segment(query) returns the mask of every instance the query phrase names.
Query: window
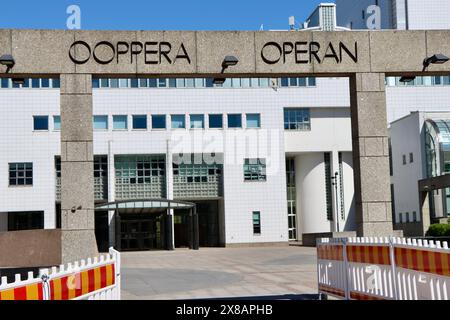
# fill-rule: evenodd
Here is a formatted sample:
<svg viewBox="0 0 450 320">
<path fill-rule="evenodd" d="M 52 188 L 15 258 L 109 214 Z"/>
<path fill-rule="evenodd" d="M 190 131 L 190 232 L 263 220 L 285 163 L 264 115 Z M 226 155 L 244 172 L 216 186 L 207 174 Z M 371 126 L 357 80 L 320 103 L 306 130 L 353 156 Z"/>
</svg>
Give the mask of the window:
<svg viewBox="0 0 450 320">
<path fill-rule="evenodd" d="M 200 114 L 196 114 L 198 115 L 190 115 L 190 128 L 193 129 L 203 129 L 204 127 L 204 115 Z"/>
<path fill-rule="evenodd" d="M 402 220 L 403 214 L 401 213 L 399 213 L 399 223 L 400 223 L 404 222 L 402 221 L 403 219 Z"/>
<path fill-rule="evenodd" d="M 417 216 L 417 212 L 415 211 L 413 211 L 413 221 L 411 222 L 417 222 L 418 221 Z"/>
<path fill-rule="evenodd" d="M 405 222 L 408 223 L 409 221 L 409 212 L 406 212 L 405 215 Z"/>
<path fill-rule="evenodd" d="M 249 128 L 259 128 L 261 127 L 260 118 L 260 114 L 246 114 L 246 127 Z"/>
<path fill-rule="evenodd" d="M 49 88 L 50 86 L 50 82 L 48 78 L 42 78 L 41 81 L 41 87 L 44 88 Z"/>
<path fill-rule="evenodd" d="M 406 158 L 406 155 L 403 155 L 402 158 L 403 162 L 402 160 L 404 166 L 405 165 L 407 164 Z"/>
<path fill-rule="evenodd" d="M 127 115 L 113 115 L 113 129 L 116 130 L 127 130 L 128 128 L 128 121 Z"/>
<path fill-rule="evenodd" d="M 8 231 L 30 230 L 39 229 L 44 229 L 44 212 L 39 211 L 37 212 L 8 212 Z"/>
<path fill-rule="evenodd" d="M 316 79 L 313 77 L 301 77 L 297 78 L 281 78 L 279 79 L 279 83 L 281 87 L 300 87 L 315 86 L 316 84 Z"/>
<path fill-rule="evenodd" d="M 413 159 L 414 161 L 413 157 L 413 153 L 410 153 L 409 156 L 409 162 L 412 163 L 413 163 Z"/>
<path fill-rule="evenodd" d="M 221 114 L 210 114 L 209 117 L 209 128 L 215 129 L 219 128 L 223 128 L 223 115 Z"/>
<path fill-rule="evenodd" d="M 332 192 L 331 171 L 331 154 L 327 151 L 324 155 L 325 178 L 325 188 L 326 202 L 326 206 L 327 220 L 332 221 L 333 221 L 332 202 Z"/>
<path fill-rule="evenodd" d="M 31 186 L 33 183 L 33 164 L 31 163 L 9 163 L 9 186 Z"/>
<path fill-rule="evenodd" d="M 164 115 L 152 115 L 152 129 L 165 129 L 166 127 L 166 116 Z"/>
<path fill-rule="evenodd" d="M 185 115 L 171 115 L 171 128 L 174 129 L 182 129 L 186 128 L 185 119 Z"/>
<path fill-rule="evenodd" d="M 34 123 L 34 130 L 37 131 L 44 130 L 42 131 L 48 130 L 48 116 L 35 116 L 33 117 Z"/>
<path fill-rule="evenodd" d="M 284 126 L 285 130 L 311 130 L 310 117 L 310 110 L 307 108 L 284 108 Z"/>
<path fill-rule="evenodd" d="M 55 130 L 61 130 L 61 121 L 60 116 L 53 116 L 54 131 Z"/>
<path fill-rule="evenodd" d="M 94 116 L 93 119 L 93 129 L 96 130 L 107 130 L 108 128 L 108 116 L 104 115 L 100 116 Z"/>
<path fill-rule="evenodd" d="M 261 234 L 261 227 L 260 212 L 258 211 L 254 211 L 252 214 L 253 228 L 253 232 L 256 236 L 257 235 Z"/>
<path fill-rule="evenodd" d="M 228 114 L 228 128 L 242 128 L 242 118 L 241 114 Z"/>
<path fill-rule="evenodd" d="M 265 159 L 245 159 L 244 162 L 244 181 L 266 181 L 266 166 Z"/>
<path fill-rule="evenodd" d="M 145 115 L 133 115 L 133 129 L 147 129 L 147 116 Z"/>
</svg>

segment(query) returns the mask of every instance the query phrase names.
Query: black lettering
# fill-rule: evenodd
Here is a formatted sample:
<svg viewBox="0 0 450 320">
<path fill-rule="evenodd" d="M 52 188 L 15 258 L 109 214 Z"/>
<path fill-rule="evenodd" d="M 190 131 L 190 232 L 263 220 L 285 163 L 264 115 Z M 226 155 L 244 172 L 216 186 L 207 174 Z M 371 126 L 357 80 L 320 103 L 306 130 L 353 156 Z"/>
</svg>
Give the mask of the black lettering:
<svg viewBox="0 0 450 320">
<path fill-rule="evenodd" d="M 313 62 L 313 58 L 312 60 L 313 56 L 320 65 L 321 61 L 321 60 L 318 54 L 318 53 L 320 50 L 320 43 L 316 42 L 310 42 L 309 47 L 309 62 L 311 63 Z"/>
<path fill-rule="evenodd" d="M 143 49 L 143 46 L 141 42 L 132 42 L 131 45 L 131 63 L 133 63 L 133 56 L 135 56 L 141 53 Z"/>
<path fill-rule="evenodd" d="M 150 50 L 149 46 L 154 46 L 158 45 L 158 42 L 146 42 L 144 46 L 145 62 L 145 64 L 158 64 L 158 60 L 150 60 L 148 56 L 151 55 L 156 55 L 158 54 L 158 50 Z"/>
<path fill-rule="evenodd" d="M 128 53 L 129 48 L 129 44 L 127 42 L 119 41 L 116 46 L 117 58 L 117 64 L 119 64 L 119 59 L 120 55 Z M 120 48 L 122 46 L 126 49 L 121 50 Z"/>
<path fill-rule="evenodd" d="M 307 46 L 308 43 L 306 42 L 296 42 L 295 45 L 295 62 L 298 64 L 308 64 L 309 61 L 307 60 L 302 60 L 300 57 L 300 55 L 309 53 L 308 52 L 308 50 L 306 48 L 302 50 L 301 47 L 303 46 Z"/>
<path fill-rule="evenodd" d="M 191 65 L 191 60 L 187 52 L 183 43 L 182 42 L 177 54 L 176 58 L 175 56 L 174 65 L 178 59 L 186 59 L 189 65 L 190 63 Z"/>
<path fill-rule="evenodd" d="M 286 55 L 291 54 L 293 52 L 294 46 L 292 43 L 288 42 L 284 42 L 283 45 L 283 63 L 286 63 Z"/>
<path fill-rule="evenodd" d="M 75 41 L 71 46 L 69 50 L 69 56 L 73 63 L 74 62 L 76 64 L 83 64 L 87 62 L 90 59 L 91 55 L 91 49 L 89 45 L 86 42 L 82 41 Z M 82 60 L 78 60 L 73 56 L 72 51 L 75 51 L 76 51 L 76 46 L 78 45 L 81 45 L 85 47 L 88 50 L 89 54 L 87 58 Z M 76 52 L 75 52 L 75 56 L 76 54 Z"/>
<path fill-rule="evenodd" d="M 340 62 L 342 62 L 343 58 L 343 51 L 345 51 L 350 58 L 356 63 L 358 62 L 358 57 L 357 42 L 355 42 L 355 49 L 353 54 L 341 41 L 339 44 L 340 58 Z"/>
<path fill-rule="evenodd" d="M 261 57 L 264 62 L 268 64 L 275 64 L 279 62 L 281 58 L 282 53 L 282 49 L 280 45 L 278 43 L 274 42 L 267 42 L 263 47 L 261 51 Z M 278 51 L 278 58 L 274 60 L 271 60 L 267 58 L 264 54 L 264 49 L 270 46 L 275 47 Z"/>
<path fill-rule="evenodd" d="M 172 62 L 168 54 L 171 52 L 171 48 L 172 48 L 171 44 L 168 42 L 160 42 L 159 45 L 159 62 L 161 65 L 162 61 L 162 57 L 164 56 L 170 65 Z M 163 46 L 167 47 L 166 48 L 166 50 L 163 49 Z"/>
<path fill-rule="evenodd" d="M 334 58 L 336 62 L 336 63 L 340 63 L 340 60 L 331 42 L 330 42 L 327 48 L 325 53 L 324 60 L 328 58 Z M 331 50 L 331 54 L 330 52 Z"/>
<path fill-rule="evenodd" d="M 96 62 L 100 64 L 108 64 L 113 61 L 113 60 L 115 56 L 115 49 L 113 45 L 109 42 L 105 41 L 100 41 L 102 42 L 97 43 L 93 51 L 93 56 Z M 96 50 L 101 46 L 105 46 L 111 49 L 112 54 L 110 59 L 105 60 L 101 60 L 96 54 Z"/>
</svg>

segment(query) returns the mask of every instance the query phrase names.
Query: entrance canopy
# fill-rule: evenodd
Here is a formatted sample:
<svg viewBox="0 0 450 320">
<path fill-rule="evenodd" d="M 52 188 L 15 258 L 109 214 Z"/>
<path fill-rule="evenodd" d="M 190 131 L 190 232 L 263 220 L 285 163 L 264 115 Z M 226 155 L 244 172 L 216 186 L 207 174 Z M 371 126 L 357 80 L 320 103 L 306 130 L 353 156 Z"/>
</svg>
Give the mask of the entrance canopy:
<svg viewBox="0 0 450 320">
<path fill-rule="evenodd" d="M 196 204 L 188 202 L 171 200 L 163 199 L 144 199 L 140 200 L 128 200 L 112 202 L 98 205 L 94 208 L 97 210 L 118 210 L 122 213 L 137 213 L 135 214 L 146 213 L 163 212 L 169 209 L 187 209 L 194 208 Z"/>
</svg>

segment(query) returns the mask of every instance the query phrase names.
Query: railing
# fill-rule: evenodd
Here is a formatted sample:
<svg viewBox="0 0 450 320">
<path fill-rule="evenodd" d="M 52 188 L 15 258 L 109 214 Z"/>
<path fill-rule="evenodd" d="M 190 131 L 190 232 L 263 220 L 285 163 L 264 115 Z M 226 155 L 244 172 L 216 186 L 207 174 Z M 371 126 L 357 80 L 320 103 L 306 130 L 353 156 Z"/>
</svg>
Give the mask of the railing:
<svg viewBox="0 0 450 320">
<path fill-rule="evenodd" d="M 346 239 L 317 239 L 317 269 L 319 293 L 346 299 L 363 300 L 449 300 L 450 294 L 450 251 L 447 243 L 399 238 L 350 238 Z"/>
<path fill-rule="evenodd" d="M 109 254 L 103 255 L 98 258 L 83 260 L 66 266 L 62 265 L 48 269 L 41 269 L 39 277 L 34 278 L 32 272 L 28 273 L 28 279 L 23 281 L 18 273 L 13 283 L 7 283 L 6 277 L 2 277 L 0 284 L 0 300 L 120 300 L 121 281 L 120 274 L 120 253 L 110 247 Z"/>
</svg>

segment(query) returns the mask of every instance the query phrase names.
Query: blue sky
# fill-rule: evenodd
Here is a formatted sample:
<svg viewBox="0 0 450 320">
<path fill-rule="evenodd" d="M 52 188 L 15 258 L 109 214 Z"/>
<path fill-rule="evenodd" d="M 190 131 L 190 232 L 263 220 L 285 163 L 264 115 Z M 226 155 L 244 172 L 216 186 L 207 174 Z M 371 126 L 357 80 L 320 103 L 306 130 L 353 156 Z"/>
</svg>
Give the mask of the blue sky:
<svg viewBox="0 0 450 320">
<path fill-rule="evenodd" d="M 66 29 L 66 8 L 73 3 L 81 7 L 81 28 L 88 30 L 96 29 L 105 30 L 258 30 L 262 24 L 265 30 L 274 29 L 288 29 L 288 16 L 295 15 L 297 22 L 302 22 L 320 2 L 332 2 L 330 1 L 308 0 L 226 0 L 120 0 L 82 0 L 78 1 L 58 0 L 34 0 L 12 1 L 2 0 L 5 2 L 0 11 L 0 28 L 11 28 Z"/>
</svg>

